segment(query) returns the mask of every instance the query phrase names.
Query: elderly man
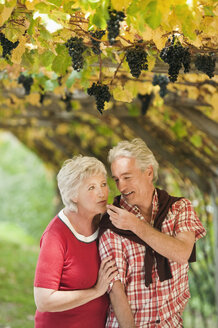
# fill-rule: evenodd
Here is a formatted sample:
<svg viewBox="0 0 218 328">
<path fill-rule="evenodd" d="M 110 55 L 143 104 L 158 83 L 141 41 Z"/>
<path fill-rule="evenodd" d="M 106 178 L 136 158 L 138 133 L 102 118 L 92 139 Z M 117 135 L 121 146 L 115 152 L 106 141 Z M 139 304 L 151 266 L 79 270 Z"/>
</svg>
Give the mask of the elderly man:
<svg viewBox="0 0 218 328">
<path fill-rule="evenodd" d="M 158 164 L 153 154 L 144 142 L 140 139 L 135 139 L 130 142 L 126 141 L 121 142 L 109 152 L 109 160 L 113 178 L 121 195 L 115 198 L 113 205 L 108 205 L 106 214 L 101 221 L 99 246 L 100 254 L 102 260 L 109 255 L 114 256 L 119 274 L 110 285 L 108 290 L 111 302 L 106 327 L 112 328 L 157 327 L 182 327 L 182 313 L 190 296 L 188 282 L 188 276 L 189 262 L 195 260 L 195 242 L 206 234 L 204 229 L 193 208 L 190 201 L 182 197 L 172 197 L 166 191 L 155 188 L 153 183 L 157 180 L 158 172 Z"/>
</svg>

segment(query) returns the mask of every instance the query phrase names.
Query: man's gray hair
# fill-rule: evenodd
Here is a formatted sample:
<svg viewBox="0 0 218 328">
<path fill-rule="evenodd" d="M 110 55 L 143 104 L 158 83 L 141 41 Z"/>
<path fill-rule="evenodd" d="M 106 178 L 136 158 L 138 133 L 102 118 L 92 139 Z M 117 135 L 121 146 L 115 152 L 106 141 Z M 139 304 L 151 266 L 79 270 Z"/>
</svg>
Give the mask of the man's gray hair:
<svg viewBox="0 0 218 328">
<path fill-rule="evenodd" d="M 83 180 L 88 177 L 103 174 L 106 178 L 107 174 L 104 164 L 100 161 L 94 157 L 91 157 L 79 155 L 65 161 L 57 176 L 58 187 L 59 189 L 63 204 L 70 210 L 77 213 L 77 206 L 73 199 L 77 196 L 79 188 Z"/>
<path fill-rule="evenodd" d="M 142 171 L 146 170 L 150 165 L 153 167 L 153 176 L 154 174 L 153 182 L 157 181 L 158 175 L 158 169 L 159 165 L 155 158 L 155 157 L 152 152 L 147 146 L 145 142 L 141 139 L 140 138 L 136 138 L 131 141 L 127 141 L 127 140 L 119 142 L 118 144 L 109 151 L 108 160 L 111 163 L 116 159 L 119 157 L 124 157 L 135 158 L 138 166 Z"/>
</svg>

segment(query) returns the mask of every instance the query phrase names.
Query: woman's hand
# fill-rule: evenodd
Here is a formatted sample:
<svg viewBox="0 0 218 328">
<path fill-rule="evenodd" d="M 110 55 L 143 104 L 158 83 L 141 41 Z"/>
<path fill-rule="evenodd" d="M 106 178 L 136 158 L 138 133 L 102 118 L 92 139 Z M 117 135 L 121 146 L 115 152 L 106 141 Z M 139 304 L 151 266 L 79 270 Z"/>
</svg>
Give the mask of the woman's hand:
<svg viewBox="0 0 218 328">
<path fill-rule="evenodd" d="M 94 288 L 99 295 L 100 296 L 104 294 L 107 290 L 109 285 L 116 276 L 117 276 L 118 272 L 115 260 L 112 260 L 112 256 L 110 256 L 102 260 L 99 271 L 98 275 L 98 279 L 96 284 Z"/>
</svg>

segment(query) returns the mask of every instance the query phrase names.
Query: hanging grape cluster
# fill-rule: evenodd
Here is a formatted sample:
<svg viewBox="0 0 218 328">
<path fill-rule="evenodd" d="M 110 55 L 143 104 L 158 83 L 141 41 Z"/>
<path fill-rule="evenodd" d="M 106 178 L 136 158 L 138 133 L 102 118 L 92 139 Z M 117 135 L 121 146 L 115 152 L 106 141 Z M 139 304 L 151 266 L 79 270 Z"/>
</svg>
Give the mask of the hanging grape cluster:
<svg viewBox="0 0 218 328">
<path fill-rule="evenodd" d="M 160 57 L 164 62 L 169 64 L 168 75 L 169 73 L 169 78 L 171 82 L 175 82 L 177 80 L 179 72 L 183 65 L 185 73 L 189 72 L 190 68 L 191 56 L 188 48 L 184 48 L 178 41 L 175 45 L 175 39 L 173 36 L 171 44 L 168 46 L 163 48 L 160 53 Z"/>
<path fill-rule="evenodd" d="M 112 10 L 108 12 L 110 13 L 109 14 L 110 18 L 107 22 L 108 39 L 110 44 L 112 45 L 116 42 L 115 38 L 119 35 L 120 23 L 121 22 L 124 20 L 125 16 L 125 14 L 121 11 Z"/>
<path fill-rule="evenodd" d="M 72 36 L 65 44 L 65 45 L 68 49 L 69 55 L 71 56 L 72 60 L 72 65 L 73 69 L 79 72 L 83 67 L 84 63 L 83 53 L 86 49 L 87 48 L 84 44 L 83 42 L 83 38 L 73 37 Z"/>
<path fill-rule="evenodd" d="M 34 81 L 32 77 L 30 76 L 26 76 L 22 74 L 21 74 L 18 79 L 18 83 L 23 85 L 24 89 L 25 89 L 25 93 L 26 95 L 30 94 L 31 87 Z"/>
<path fill-rule="evenodd" d="M 167 94 L 168 90 L 167 91 L 167 86 L 169 82 L 169 80 L 167 76 L 163 75 L 161 75 L 155 74 L 153 77 L 152 83 L 154 86 L 159 85 L 160 87 L 160 89 L 159 93 L 162 98 Z"/>
<path fill-rule="evenodd" d="M 93 83 L 91 87 L 87 89 L 87 91 L 88 95 L 92 96 L 92 94 L 95 98 L 98 112 L 99 111 L 102 115 L 102 112 L 104 108 L 104 104 L 105 102 L 109 102 L 111 96 L 109 90 L 108 86 L 103 84 L 97 83 Z"/>
<path fill-rule="evenodd" d="M 198 70 L 203 72 L 209 76 L 209 78 L 212 78 L 214 75 L 216 59 L 212 54 L 208 55 L 199 55 L 199 54 L 196 56 L 195 65 Z"/>
<path fill-rule="evenodd" d="M 143 95 L 139 93 L 137 96 L 141 103 L 141 114 L 144 115 L 146 114 L 152 101 L 153 97 L 153 93 Z"/>
<path fill-rule="evenodd" d="M 136 46 L 135 48 L 131 48 L 126 51 L 126 59 L 128 63 L 132 76 L 138 78 L 140 75 L 142 70 L 148 70 L 147 59 L 147 54 L 141 46 Z"/>
<path fill-rule="evenodd" d="M 100 46 L 100 42 L 94 39 L 102 40 L 101 39 L 105 33 L 105 31 L 103 30 L 98 30 L 94 32 L 90 32 L 90 35 L 94 38 L 91 38 L 92 46 L 93 44 L 92 50 L 95 54 L 99 55 L 101 53 Z"/>
<path fill-rule="evenodd" d="M 0 33 L 0 43 L 3 49 L 2 57 L 6 58 L 11 55 L 11 51 L 17 47 L 19 43 L 19 41 L 13 42 L 12 42 L 6 38 L 4 34 L 2 33 Z"/>
</svg>

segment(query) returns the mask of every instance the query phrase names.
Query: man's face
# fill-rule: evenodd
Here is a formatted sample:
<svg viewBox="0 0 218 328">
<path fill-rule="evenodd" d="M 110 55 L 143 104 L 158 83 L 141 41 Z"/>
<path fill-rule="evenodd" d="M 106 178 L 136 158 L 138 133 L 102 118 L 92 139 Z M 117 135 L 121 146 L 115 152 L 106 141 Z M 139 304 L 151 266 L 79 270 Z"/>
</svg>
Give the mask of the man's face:
<svg viewBox="0 0 218 328">
<path fill-rule="evenodd" d="M 136 158 L 119 157 L 112 163 L 111 168 L 113 178 L 116 183 L 117 187 L 127 202 L 131 205 L 136 205 L 140 207 L 144 205 L 146 199 L 150 198 L 150 196 L 153 192 L 153 188 L 154 188 L 152 180 L 153 180 L 153 169 L 150 165 L 144 172 L 137 166 Z"/>
</svg>

